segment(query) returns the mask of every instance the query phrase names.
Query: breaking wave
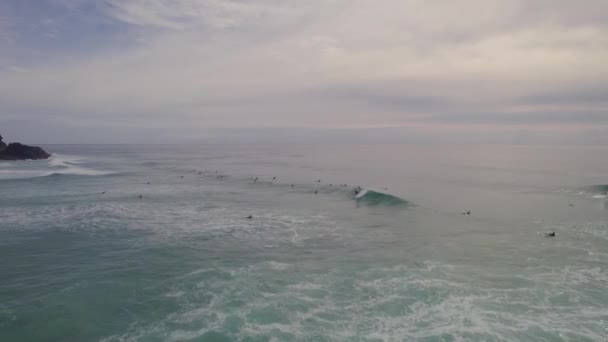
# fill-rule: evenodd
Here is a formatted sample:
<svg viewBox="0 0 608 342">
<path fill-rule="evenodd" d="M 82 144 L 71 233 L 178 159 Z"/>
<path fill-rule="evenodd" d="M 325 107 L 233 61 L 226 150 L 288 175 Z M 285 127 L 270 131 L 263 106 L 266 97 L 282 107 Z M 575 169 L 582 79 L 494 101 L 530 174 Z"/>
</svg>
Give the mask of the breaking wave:
<svg viewBox="0 0 608 342">
<path fill-rule="evenodd" d="M 109 171 L 97 170 L 84 166 L 85 159 L 75 156 L 62 155 L 58 154 L 53 154 L 49 159 L 45 160 L 12 162 L 4 165 L 6 168 L 0 170 L 0 180 L 25 179 L 59 175 L 97 176 L 113 174 L 115 172 Z"/>
<path fill-rule="evenodd" d="M 599 185 L 594 185 L 586 187 L 581 189 L 584 194 L 590 195 L 594 198 L 608 198 L 608 184 L 601 184 Z"/>
<path fill-rule="evenodd" d="M 396 196 L 380 192 L 364 189 L 363 189 L 354 197 L 358 204 L 370 206 L 406 206 L 411 204 L 409 202 Z"/>
</svg>

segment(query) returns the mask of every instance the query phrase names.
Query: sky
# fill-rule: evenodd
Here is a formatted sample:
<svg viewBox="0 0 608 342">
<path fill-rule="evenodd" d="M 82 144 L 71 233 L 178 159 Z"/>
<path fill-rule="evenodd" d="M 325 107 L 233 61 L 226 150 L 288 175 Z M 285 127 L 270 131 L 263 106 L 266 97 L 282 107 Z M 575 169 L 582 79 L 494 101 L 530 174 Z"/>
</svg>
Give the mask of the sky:
<svg viewBox="0 0 608 342">
<path fill-rule="evenodd" d="M 166 143 L 199 142 L 371 142 L 582 144 L 608 145 L 608 1 L 602 0 L 213 0 L 1 0 L 0 5 L 0 133 L 8 140 L 42 143 Z"/>
</svg>

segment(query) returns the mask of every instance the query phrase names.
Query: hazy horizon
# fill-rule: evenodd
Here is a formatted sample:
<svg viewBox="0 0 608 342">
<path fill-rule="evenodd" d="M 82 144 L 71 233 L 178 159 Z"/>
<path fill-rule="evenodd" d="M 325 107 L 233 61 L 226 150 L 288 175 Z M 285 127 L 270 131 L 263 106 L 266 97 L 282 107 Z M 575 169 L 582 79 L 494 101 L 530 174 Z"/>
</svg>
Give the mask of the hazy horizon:
<svg viewBox="0 0 608 342">
<path fill-rule="evenodd" d="M 608 5 L 605 1 L 527 0 L 400 1 L 330 0 L 295 1 L 183 0 L 44 0 L 33 2 L 10 0 L 0 3 L 0 113 L 0 132 L 7 140 L 28 143 L 74 143 L 309 142 L 478 143 L 608 145 Z"/>
</svg>

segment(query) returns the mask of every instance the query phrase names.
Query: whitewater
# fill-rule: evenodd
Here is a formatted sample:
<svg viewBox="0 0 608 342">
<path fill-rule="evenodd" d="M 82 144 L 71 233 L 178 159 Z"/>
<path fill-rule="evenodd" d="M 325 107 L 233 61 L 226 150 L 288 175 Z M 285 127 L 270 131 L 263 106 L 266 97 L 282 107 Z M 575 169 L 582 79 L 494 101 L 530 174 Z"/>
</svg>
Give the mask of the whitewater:
<svg viewBox="0 0 608 342">
<path fill-rule="evenodd" d="M 95 176 L 111 174 L 111 171 L 97 170 L 81 166 L 87 159 L 81 157 L 57 154 L 53 154 L 48 160 L 24 161 L 20 161 L 6 162 L 2 163 L 0 171 L 0 180 L 11 179 L 23 179 L 41 177 L 56 175 L 74 175 Z"/>
<path fill-rule="evenodd" d="M 43 146 L 54 155 L 48 160 L 0 162 L 0 341 L 605 341 L 608 336 L 608 162 L 603 158 L 608 148 L 579 146 L 563 147 L 488 145 L 438 146 L 404 145 L 57 145 Z M 546 232 L 556 232 L 556 238 L 545 238 Z"/>
</svg>

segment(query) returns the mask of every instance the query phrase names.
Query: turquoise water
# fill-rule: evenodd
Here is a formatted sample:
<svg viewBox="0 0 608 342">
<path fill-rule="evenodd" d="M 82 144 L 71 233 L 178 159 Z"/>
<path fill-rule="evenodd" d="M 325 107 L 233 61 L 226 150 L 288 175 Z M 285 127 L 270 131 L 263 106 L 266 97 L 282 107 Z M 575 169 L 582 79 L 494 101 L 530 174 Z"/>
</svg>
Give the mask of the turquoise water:
<svg viewBox="0 0 608 342">
<path fill-rule="evenodd" d="M 604 192 L 608 183 L 607 148 L 587 147 L 345 145 L 67 146 L 44 146 L 54 154 L 51 160 L 0 163 L 0 341 L 605 341 L 608 335 L 608 206 Z M 542 237 L 547 231 L 556 231 L 557 238 Z M 357 185 L 364 189 L 355 196 Z"/>
</svg>

